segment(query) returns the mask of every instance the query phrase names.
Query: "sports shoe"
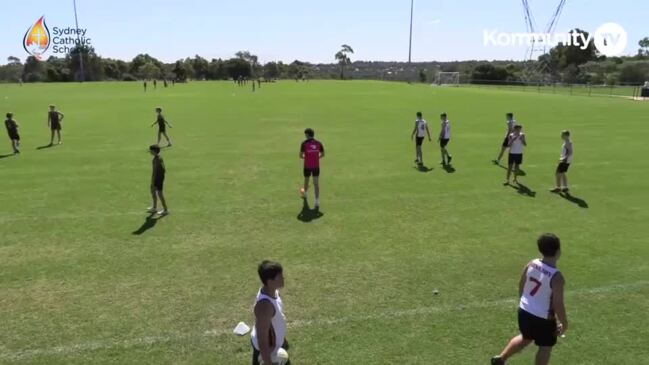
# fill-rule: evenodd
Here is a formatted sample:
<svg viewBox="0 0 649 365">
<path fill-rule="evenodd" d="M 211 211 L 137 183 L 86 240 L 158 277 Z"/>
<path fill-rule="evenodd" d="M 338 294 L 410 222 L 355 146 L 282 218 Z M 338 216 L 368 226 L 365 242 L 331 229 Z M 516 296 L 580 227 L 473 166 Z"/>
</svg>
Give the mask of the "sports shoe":
<svg viewBox="0 0 649 365">
<path fill-rule="evenodd" d="M 153 207 L 151 207 L 147 209 L 147 212 L 150 213 L 157 213 L 157 208 Z"/>
<path fill-rule="evenodd" d="M 564 193 L 569 193 L 569 189 L 567 188 L 563 188 L 561 191 Z"/>
<path fill-rule="evenodd" d="M 156 212 L 159 214 L 157 215 L 164 216 L 168 215 L 171 213 L 167 210 L 163 210 Z"/>
<path fill-rule="evenodd" d="M 554 188 L 549 190 L 551 191 L 549 192 L 554 193 L 558 193 L 562 191 L 560 188 Z"/>
<path fill-rule="evenodd" d="M 505 365 L 505 363 L 501 358 L 500 356 L 495 356 L 491 358 L 491 365 Z"/>
</svg>

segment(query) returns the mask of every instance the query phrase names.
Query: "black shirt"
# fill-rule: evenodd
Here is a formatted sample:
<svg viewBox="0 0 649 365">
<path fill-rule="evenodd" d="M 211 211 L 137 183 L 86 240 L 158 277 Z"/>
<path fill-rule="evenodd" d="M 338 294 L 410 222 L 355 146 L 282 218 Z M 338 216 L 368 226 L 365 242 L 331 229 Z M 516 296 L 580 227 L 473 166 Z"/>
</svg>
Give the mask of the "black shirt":
<svg viewBox="0 0 649 365">
<path fill-rule="evenodd" d="M 49 114 L 50 120 L 53 125 L 59 124 L 59 113 L 56 111 L 50 111 Z"/>
<path fill-rule="evenodd" d="M 17 132 L 17 125 L 15 121 L 11 119 L 7 119 L 6 121 L 5 119 L 5 124 L 6 128 L 9 133 L 13 133 Z"/>
<path fill-rule="evenodd" d="M 165 168 L 163 159 L 158 155 L 153 158 L 152 163 L 152 178 L 153 180 L 164 179 L 165 173 Z"/>
</svg>

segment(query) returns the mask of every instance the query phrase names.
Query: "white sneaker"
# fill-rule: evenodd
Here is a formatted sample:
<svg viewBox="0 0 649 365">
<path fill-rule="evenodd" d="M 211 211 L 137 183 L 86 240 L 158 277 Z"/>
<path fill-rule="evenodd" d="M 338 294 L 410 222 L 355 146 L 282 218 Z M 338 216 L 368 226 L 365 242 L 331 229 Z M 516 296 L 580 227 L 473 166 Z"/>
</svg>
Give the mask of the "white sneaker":
<svg viewBox="0 0 649 365">
<path fill-rule="evenodd" d="M 151 207 L 147 209 L 147 212 L 150 213 L 157 213 L 157 208 Z"/>
<path fill-rule="evenodd" d="M 159 214 L 157 215 L 163 216 L 165 216 L 171 213 L 167 210 L 162 210 L 157 212 Z"/>
</svg>

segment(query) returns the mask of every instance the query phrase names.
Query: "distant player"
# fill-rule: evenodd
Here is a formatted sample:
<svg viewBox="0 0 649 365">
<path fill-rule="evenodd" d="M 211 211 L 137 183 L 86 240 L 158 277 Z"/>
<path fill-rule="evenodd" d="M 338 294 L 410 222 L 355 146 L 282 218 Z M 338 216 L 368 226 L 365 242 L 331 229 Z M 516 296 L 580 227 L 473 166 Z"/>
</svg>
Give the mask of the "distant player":
<svg viewBox="0 0 649 365">
<path fill-rule="evenodd" d="M 427 135 L 429 141 L 432 141 L 428 127 L 427 122 L 423 119 L 421 111 L 416 113 L 417 118 L 415 122 L 414 128 L 411 136 L 411 140 L 415 138 L 416 134 L 416 158 L 415 162 L 419 167 L 423 166 L 422 145 L 424 139 Z"/>
<path fill-rule="evenodd" d="M 56 110 L 55 105 L 49 105 L 48 120 L 48 126 L 51 131 L 51 140 L 49 146 L 52 146 L 53 144 L 55 134 L 57 135 L 58 143 L 59 144 L 63 143 L 62 142 L 61 138 L 62 122 L 64 118 L 64 114 Z"/>
<path fill-rule="evenodd" d="M 283 269 L 280 263 L 264 260 L 258 267 L 258 273 L 259 277 L 262 282 L 262 286 L 258 292 L 255 301 L 254 309 L 255 321 L 251 334 L 251 340 L 253 348 L 252 365 L 269 365 L 273 364 L 272 360 L 277 354 L 280 349 L 288 350 L 288 345 L 286 338 L 286 333 L 287 327 L 285 315 L 283 309 L 283 303 L 279 291 L 284 285 Z"/>
<path fill-rule="evenodd" d="M 450 140 L 451 136 L 451 129 L 450 122 L 447 118 L 447 114 L 443 112 L 440 116 L 441 122 L 441 128 L 439 136 L 438 141 L 440 145 L 442 160 L 441 165 L 451 165 L 452 157 L 448 151 L 447 146 Z"/>
<path fill-rule="evenodd" d="M 493 160 L 494 164 L 500 165 L 500 162 L 505 152 L 509 146 L 509 136 L 514 132 L 514 128 L 516 124 L 513 113 L 507 113 L 506 115 L 507 133 L 502 144 L 502 147 L 497 159 Z"/>
<path fill-rule="evenodd" d="M 144 79 L 143 84 L 144 92 L 148 91 L 147 90 L 147 81 L 145 80 Z"/>
<path fill-rule="evenodd" d="M 14 154 L 20 154 L 20 137 L 18 131 L 19 126 L 17 122 L 13 118 L 13 113 L 7 113 L 6 116 L 5 124 L 9 138 L 11 142 L 12 148 Z"/>
<path fill-rule="evenodd" d="M 514 128 L 514 132 L 510 134 L 508 142 L 509 150 L 509 156 L 507 173 L 505 185 L 509 185 L 512 172 L 514 172 L 514 183 L 518 183 L 517 177 L 520 172 L 520 166 L 523 162 L 523 154 L 525 146 L 527 146 L 525 133 L 522 133 L 522 125 L 516 125 Z"/>
<path fill-rule="evenodd" d="M 157 80 L 155 79 L 154 78 L 153 83 L 154 89 L 157 89 Z"/>
<path fill-rule="evenodd" d="M 164 162 L 160 155 L 160 147 L 157 145 L 151 145 L 149 148 L 150 153 L 154 156 L 152 162 L 152 169 L 151 190 L 153 205 L 147 211 L 150 213 L 157 213 L 161 216 L 169 215 L 169 213 L 163 192 L 163 188 L 166 171 Z M 158 211 L 157 208 L 158 198 L 160 201 L 164 210 Z"/>
<path fill-rule="evenodd" d="M 519 301 L 518 320 L 520 335 L 512 338 L 501 354 L 491 359 L 491 365 L 504 365 L 509 358 L 520 351 L 533 342 L 539 347 L 536 356 L 536 365 L 545 365 L 549 363 L 550 358 L 553 347 L 557 342 L 557 337 L 564 334 L 569 326 L 564 301 L 564 293 L 565 279 L 556 266 L 561 254 L 560 239 L 553 234 L 543 234 L 536 242 L 543 259 L 535 259 L 526 265 L 519 282 Z"/>
<path fill-rule="evenodd" d="M 562 148 L 562 152 L 561 156 L 559 160 L 559 164 L 556 170 L 556 184 L 555 188 L 550 191 L 556 193 L 562 192 L 567 193 L 569 192 L 567 177 L 567 172 L 573 159 L 573 145 L 570 137 L 570 133 L 568 130 L 564 130 L 561 135 L 564 142 Z"/>
<path fill-rule="evenodd" d="M 304 131 L 306 139 L 302 144 L 301 143 L 299 157 L 304 160 L 304 167 L 303 171 L 304 179 L 304 186 L 300 190 L 301 197 L 307 200 L 307 194 L 309 186 L 309 180 L 312 175 L 313 181 L 315 197 L 314 209 L 319 209 L 319 202 L 320 192 L 319 187 L 320 165 L 320 159 L 325 157 L 325 152 L 323 144 L 314 138 L 314 129 L 308 128 Z"/>
<path fill-rule="evenodd" d="M 171 141 L 166 132 L 166 127 L 172 128 L 172 125 L 166 120 L 162 114 L 162 109 L 156 106 L 155 111 L 157 115 L 156 121 L 151 124 L 151 127 L 156 124 L 158 125 L 157 143 L 159 146 L 161 139 L 163 135 L 167 141 L 168 145 L 166 146 L 171 147 L 172 145 Z"/>
</svg>

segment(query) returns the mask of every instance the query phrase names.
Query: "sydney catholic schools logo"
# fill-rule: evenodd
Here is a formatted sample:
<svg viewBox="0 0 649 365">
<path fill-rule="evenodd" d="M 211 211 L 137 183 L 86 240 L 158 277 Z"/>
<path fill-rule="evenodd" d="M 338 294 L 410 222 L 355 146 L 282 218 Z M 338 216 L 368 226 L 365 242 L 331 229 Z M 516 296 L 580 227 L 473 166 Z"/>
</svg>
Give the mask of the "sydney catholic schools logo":
<svg viewBox="0 0 649 365">
<path fill-rule="evenodd" d="M 67 54 L 78 45 L 84 45 L 89 46 L 92 40 L 86 36 L 88 30 L 74 27 L 67 27 L 63 28 L 55 26 L 53 29 L 53 38 L 45 20 L 45 16 L 41 16 L 33 25 L 29 27 L 23 38 L 23 47 L 27 53 L 39 60 L 43 58 L 44 53 L 48 51 L 51 45 L 53 55 Z"/>
</svg>

